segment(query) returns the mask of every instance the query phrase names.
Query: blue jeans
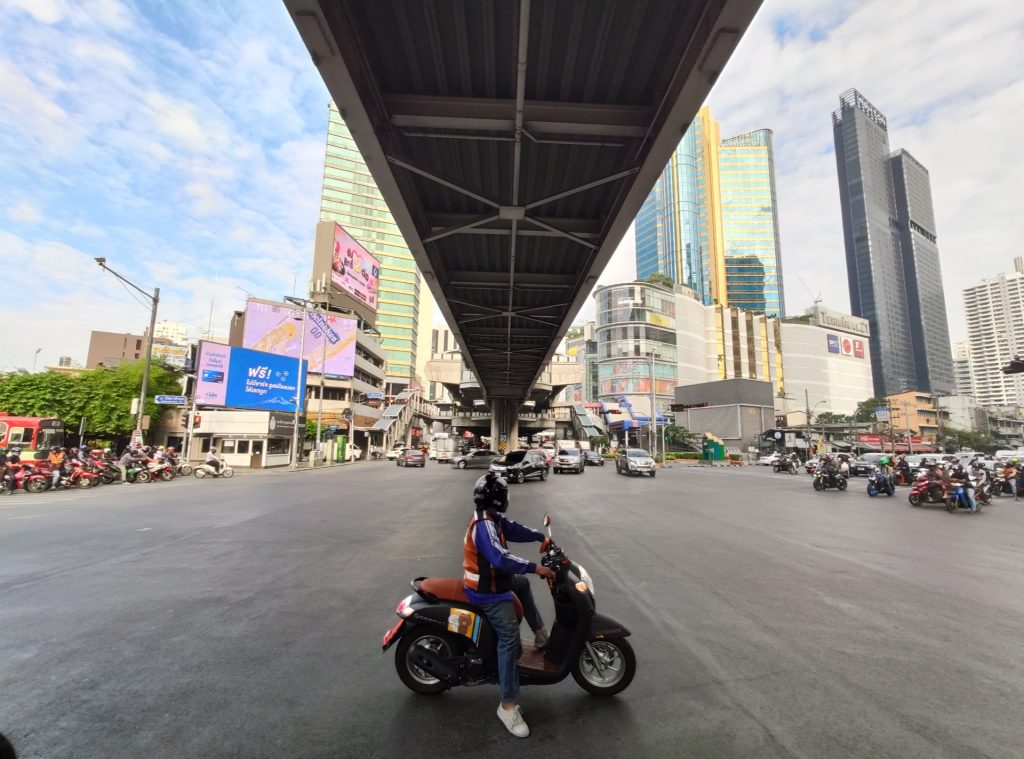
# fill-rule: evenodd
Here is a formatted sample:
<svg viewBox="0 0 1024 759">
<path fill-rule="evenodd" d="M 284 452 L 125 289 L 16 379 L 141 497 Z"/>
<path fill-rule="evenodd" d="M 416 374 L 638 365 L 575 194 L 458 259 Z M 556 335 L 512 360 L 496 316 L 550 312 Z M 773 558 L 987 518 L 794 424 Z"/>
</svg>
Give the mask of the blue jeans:
<svg viewBox="0 0 1024 759">
<path fill-rule="evenodd" d="M 519 626 L 513 601 L 500 601 L 479 605 L 497 636 L 497 649 L 498 671 L 502 702 L 511 703 L 517 700 L 519 692 L 519 675 L 517 665 L 520 643 Z"/>
<path fill-rule="evenodd" d="M 965 499 L 971 511 L 976 511 L 978 507 L 977 508 L 977 503 L 974 497 L 973 488 L 968 488 L 964 487 L 963 491 Z"/>
</svg>

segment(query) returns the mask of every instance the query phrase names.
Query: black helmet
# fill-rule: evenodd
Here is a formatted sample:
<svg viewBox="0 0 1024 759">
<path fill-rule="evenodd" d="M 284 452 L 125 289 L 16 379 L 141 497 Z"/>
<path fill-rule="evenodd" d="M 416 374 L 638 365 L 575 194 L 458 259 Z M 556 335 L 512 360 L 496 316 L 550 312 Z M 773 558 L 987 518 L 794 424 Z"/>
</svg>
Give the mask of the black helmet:
<svg viewBox="0 0 1024 759">
<path fill-rule="evenodd" d="M 491 510 L 501 513 L 505 513 L 508 506 L 508 488 L 506 480 L 491 471 L 477 480 L 474 489 L 474 502 L 477 508 Z"/>
</svg>

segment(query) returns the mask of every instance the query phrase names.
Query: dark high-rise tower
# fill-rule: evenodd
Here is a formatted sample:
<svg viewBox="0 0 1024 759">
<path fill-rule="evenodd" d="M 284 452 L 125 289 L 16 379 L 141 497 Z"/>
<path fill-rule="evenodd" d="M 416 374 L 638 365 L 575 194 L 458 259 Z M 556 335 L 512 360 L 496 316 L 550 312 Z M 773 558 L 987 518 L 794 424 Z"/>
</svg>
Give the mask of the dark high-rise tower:
<svg viewBox="0 0 1024 759">
<path fill-rule="evenodd" d="M 871 350 L 875 392 L 878 397 L 916 389 L 944 395 L 953 391 L 952 360 L 927 169 L 903 150 L 891 154 L 885 116 L 855 89 L 840 95 L 840 108 L 832 114 L 852 314 L 868 319 L 872 331 Z"/>
</svg>

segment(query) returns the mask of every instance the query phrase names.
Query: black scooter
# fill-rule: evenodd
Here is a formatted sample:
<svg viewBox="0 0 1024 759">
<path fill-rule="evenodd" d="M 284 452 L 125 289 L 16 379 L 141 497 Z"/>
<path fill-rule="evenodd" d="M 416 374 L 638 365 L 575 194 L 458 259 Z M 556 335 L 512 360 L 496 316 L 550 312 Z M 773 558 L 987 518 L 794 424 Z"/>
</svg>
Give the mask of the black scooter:
<svg viewBox="0 0 1024 759">
<path fill-rule="evenodd" d="M 437 694 L 457 685 L 470 686 L 498 682 L 497 638 L 481 610 L 467 601 L 462 579 L 418 578 L 411 582 L 414 593 L 401 601 L 395 610 L 400 619 L 382 638 L 382 652 L 397 642 L 395 665 L 399 678 L 411 691 L 426 695 Z M 596 612 L 592 579 L 584 568 L 571 560 L 551 539 L 551 516 L 544 516 L 549 537 L 541 544 L 542 565 L 554 570 L 556 577 L 549 582 L 555 608 L 555 620 L 546 649 L 540 649 L 522 640 L 518 668 L 522 685 L 556 685 L 570 674 L 583 689 L 597 696 L 612 696 L 626 689 L 636 673 L 636 657 L 626 638 L 631 632 L 617 621 Z M 522 618 L 522 608 L 516 598 L 517 617 Z"/>
</svg>

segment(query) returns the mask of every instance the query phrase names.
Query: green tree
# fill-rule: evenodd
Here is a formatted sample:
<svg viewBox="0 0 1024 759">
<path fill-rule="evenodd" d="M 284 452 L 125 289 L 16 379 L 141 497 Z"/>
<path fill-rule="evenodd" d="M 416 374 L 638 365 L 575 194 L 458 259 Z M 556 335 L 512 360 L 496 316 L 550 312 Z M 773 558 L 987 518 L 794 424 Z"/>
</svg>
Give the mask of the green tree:
<svg viewBox="0 0 1024 759">
<path fill-rule="evenodd" d="M 832 412 L 823 412 L 816 417 L 815 423 L 828 425 L 831 424 L 845 424 L 849 422 L 850 417 L 845 415 Z"/>
<path fill-rule="evenodd" d="M 670 277 L 660 273 L 653 273 L 643 280 L 643 282 L 651 284 L 660 285 L 671 288 L 673 288 L 675 283 Z"/>
<path fill-rule="evenodd" d="M 589 442 L 592 448 L 596 450 L 598 449 L 607 447 L 609 443 L 608 438 L 604 435 L 594 435 L 589 438 Z"/>
<path fill-rule="evenodd" d="M 670 425 L 665 428 L 665 438 L 667 445 L 676 448 L 696 448 L 696 444 L 694 440 L 696 436 L 685 427 L 674 425 Z"/>
<path fill-rule="evenodd" d="M 142 362 L 132 362 L 113 369 L 101 368 L 86 370 L 74 375 L 50 372 L 9 375 L 0 379 L 0 408 L 14 415 L 60 417 L 69 429 L 77 430 L 81 417 L 87 417 L 87 431 L 91 434 L 124 435 L 134 429 L 135 417 L 131 412 L 132 399 L 138 395 L 143 367 Z M 153 364 L 150 373 L 145 410 L 153 425 L 166 407 L 155 404 L 154 397 L 159 394 L 180 394 L 179 373 L 160 364 Z"/>
<path fill-rule="evenodd" d="M 855 414 L 855 421 L 860 422 L 872 422 L 876 421 L 876 409 L 882 407 L 887 407 L 888 403 L 887 398 L 873 397 L 858 404 Z"/>
<path fill-rule="evenodd" d="M 576 339 L 583 336 L 585 330 L 581 327 L 573 326 L 567 331 L 566 336 L 566 340 L 571 340 Z"/>
</svg>

